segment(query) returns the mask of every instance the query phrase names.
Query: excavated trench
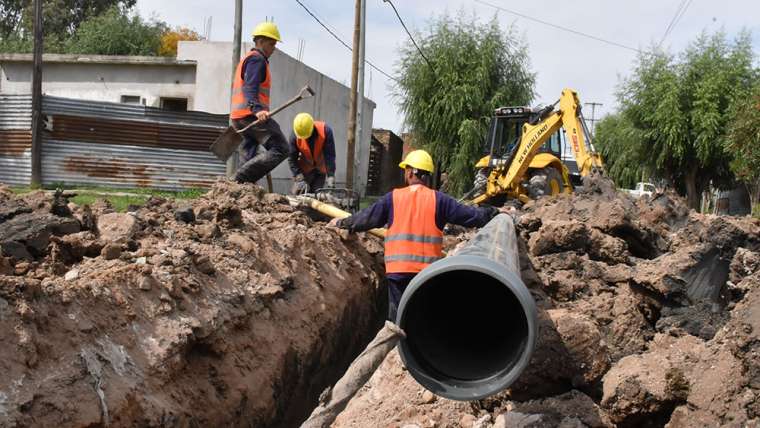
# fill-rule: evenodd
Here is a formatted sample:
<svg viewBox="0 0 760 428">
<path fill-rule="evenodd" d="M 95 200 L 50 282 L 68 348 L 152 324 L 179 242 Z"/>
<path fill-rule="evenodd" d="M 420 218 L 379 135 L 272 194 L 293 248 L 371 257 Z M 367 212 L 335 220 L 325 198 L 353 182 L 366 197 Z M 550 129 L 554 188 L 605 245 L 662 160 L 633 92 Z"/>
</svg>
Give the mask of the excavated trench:
<svg viewBox="0 0 760 428">
<path fill-rule="evenodd" d="M 0 426 L 130 427 L 135 426 L 295 426 L 310 413 L 323 389 L 335 382 L 378 329 L 385 314 L 385 287 L 382 281 L 382 243 L 375 238 L 337 233 L 289 206 L 286 199 L 255 187 L 219 182 L 202 198 L 182 204 L 154 197 L 133 213 L 115 213 L 102 203 L 85 210 L 40 192 L 18 198 L 0 187 L 0 411 Z M 636 202 L 613 191 L 547 199 L 525 207 L 517 223 L 521 276 L 539 307 L 539 342 L 527 370 L 507 392 L 469 403 L 446 400 L 424 391 L 404 368 L 394 350 L 333 426 L 472 426 L 511 425 L 572 426 L 632 426 L 647 418 L 676 427 L 755 423 L 760 415 L 757 354 L 760 350 L 760 221 L 701 215 L 689 211 L 673 194 Z M 473 344 L 487 352 L 492 339 L 507 336 L 511 328 L 503 328 L 502 309 L 486 306 Z M 445 236 L 448 250 L 471 235 L 466 231 L 459 237 Z M 455 300 L 460 290 L 452 290 L 445 299 Z M 445 324 L 446 314 L 432 311 Z"/>
<path fill-rule="evenodd" d="M 402 362 L 403 352 L 390 354 L 367 384 L 337 418 L 334 427 L 383 426 L 458 426 L 467 427 L 540 426 L 588 426 L 592 427 L 661 426 L 677 427 L 743 425 L 755 427 L 760 419 L 757 354 L 760 340 L 760 223 L 757 219 L 703 215 L 689 210 L 682 199 L 672 193 L 636 200 L 616 191 L 613 184 L 602 179 L 581 193 L 529 202 L 518 214 L 517 229 L 519 238 L 521 277 L 538 305 L 539 337 L 529 365 L 517 381 L 504 391 L 484 399 L 462 403 L 423 390 Z M 471 347 L 481 353 L 493 352 L 494 342 L 515 330 L 514 320 L 490 319 L 506 313 L 480 301 L 474 303 L 463 297 L 457 303 L 477 307 L 478 330 L 473 331 Z M 443 311 L 432 305 L 431 317 Z M 449 331 L 457 332 L 457 325 L 447 325 Z"/>
<path fill-rule="evenodd" d="M 382 264 L 382 245 L 376 238 L 339 235 L 289 206 L 281 196 L 266 194 L 256 187 L 219 182 L 207 195 L 186 205 L 154 198 L 132 213 L 115 213 L 102 204 L 87 210 L 41 193 L 20 197 L 0 191 L 1 208 L 0 235 L 0 344 L 0 426 L 259 426 L 263 427 L 298 426 L 316 405 L 320 394 L 336 381 L 382 325 L 387 306 Z"/>
</svg>

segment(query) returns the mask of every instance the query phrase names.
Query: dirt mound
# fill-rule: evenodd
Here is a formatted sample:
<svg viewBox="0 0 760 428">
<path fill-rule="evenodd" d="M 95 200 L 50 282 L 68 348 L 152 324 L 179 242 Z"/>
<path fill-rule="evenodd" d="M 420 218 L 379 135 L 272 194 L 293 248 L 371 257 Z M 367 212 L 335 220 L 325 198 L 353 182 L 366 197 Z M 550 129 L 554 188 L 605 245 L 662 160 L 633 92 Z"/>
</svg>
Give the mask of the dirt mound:
<svg viewBox="0 0 760 428">
<path fill-rule="evenodd" d="M 220 181 L 204 196 L 188 203 L 153 197 L 126 213 L 116 213 L 106 202 L 78 208 L 61 194 L 37 192 L 20 197 L 0 188 L 0 352 L 0 426 L 294 426 L 309 414 L 325 387 L 332 384 L 378 329 L 383 316 L 382 243 L 377 238 L 342 234 L 292 208 L 286 199 L 253 186 Z M 680 198 L 670 193 L 637 200 L 616 191 L 608 182 L 594 177 L 581 193 L 527 203 L 517 219 L 521 274 L 538 304 L 541 334 L 530 367 L 509 390 L 480 401 L 456 402 L 440 398 L 420 387 L 404 369 L 395 350 L 333 425 L 337 427 L 561 427 L 754 425 L 760 421 L 760 221 L 690 213 Z M 451 227 L 443 241 L 450 255 L 474 232 Z"/>
<path fill-rule="evenodd" d="M 750 425 L 760 423 L 760 357 L 760 308 L 760 259 L 758 245 L 760 222 L 754 219 L 721 217 L 690 212 L 678 196 L 668 193 L 637 200 L 616 191 L 601 178 L 587 184 L 584 192 L 526 203 L 518 219 L 522 276 L 538 303 L 541 334 L 530 367 L 510 389 L 487 399 L 466 403 L 449 401 L 426 392 L 404 371 L 396 354 L 391 354 L 370 382 L 337 420 L 334 426 L 454 427 L 637 426 L 685 426 Z M 506 326 L 483 326 L 487 328 L 510 328 Z"/>
<path fill-rule="evenodd" d="M 308 415 L 322 389 L 333 382 L 374 334 L 384 314 L 380 308 L 382 245 L 374 238 L 342 237 L 291 208 L 281 196 L 268 194 L 256 186 L 218 182 L 208 194 L 190 203 L 193 219 L 175 214 L 189 206 L 153 197 L 144 206 L 130 213 L 115 213 L 104 205 L 70 209 L 64 197 L 40 192 L 19 198 L 0 191 L 0 240 L 2 247 L 0 286 L 0 412 L 0 426 L 293 426 Z"/>
</svg>

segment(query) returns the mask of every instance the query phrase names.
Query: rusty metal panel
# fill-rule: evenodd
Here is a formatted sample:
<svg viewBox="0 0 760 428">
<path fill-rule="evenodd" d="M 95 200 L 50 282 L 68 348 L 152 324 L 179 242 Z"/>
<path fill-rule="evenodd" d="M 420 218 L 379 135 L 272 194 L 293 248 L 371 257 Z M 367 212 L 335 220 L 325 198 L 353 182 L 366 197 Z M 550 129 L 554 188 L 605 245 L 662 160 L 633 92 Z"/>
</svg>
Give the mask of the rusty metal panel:
<svg viewBox="0 0 760 428">
<path fill-rule="evenodd" d="M 0 183 L 12 186 L 29 186 L 31 175 L 31 95 L 16 95 L 0 94 Z"/>
<path fill-rule="evenodd" d="M 158 108 L 127 104 L 85 100 L 71 99 L 46 95 L 43 99 L 43 113 L 47 115 L 60 115 L 95 118 L 100 119 L 110 119 L 130 121 L 144 121 L 149 122 L 182 125 L 191 125 L 197 127 L 208 127 L 215 128 L 228 126 L 229 119 L 227 115 L 193 111 L 181 112 L 170 111 Z"/>
<path fill-rule="evenodd" d="M 31 177 L 31 130 L 14 130 L 0 129 L 0 183 L 13 186 L 24 186 L 29 185 Z"/>
<path fill-rule="evenodd" d="M 0 94 L 0 130 L 11 129 L 31 129 L 31 95 L 20 95 Z"/>
<path fill-rule="evenodd" d="M 196 112 L 172 112 L 140 106 L 43 96 L 43 113 L 47 118 L 47 131 L 43 132 L 42 169 L 43 185 L 57 184 L 102 186 L 122 188 L 146 187 L 173 190 L 210 186 L 216 178 L 225 174 L 225 165 L 208 152 L 208 147 L 227 126 L 227 116 Z M 31 97 L 27 95 L 0 95 L 0 182 L 11 185 L 29 185 L 31 172 Z"/>
<path fill-rule="evenodd" d="M 225 164 L 214 157 L 211 153 L 198 151 L 139 146 L 68 141 L 47 138 L 43 140 L 42 153 L 43 170 L 42 179 L 44 185 L 71 185 L 102 186 L 120 188 L 150 187 L 158 189 L 175 191 L 193 188 L 207 188 L 218 178 L 225 175 Z"/>
<path fill-rule="evenodd" d="M 31 148 L 25 150 L 18 156 L 10 156 L 0 155 L 0 183 L 10 186 L 29 186 L 31 179 Z"/>
<path fill-rule="evenodd" d="M 103 144 L 126 145 L 167 148 L 185 150 L 208 151 L 211 144 L 220 135 L 224 128 L 218 127 L 205 127 L 138 121 L 129 121 L 110 119 L 99 119 L 88 117 L 77 117 L 66 115 L 53 115 L 51 123 L 51 129 L 52 139 L 64 141 L 76 141 Z"/>
</svg>

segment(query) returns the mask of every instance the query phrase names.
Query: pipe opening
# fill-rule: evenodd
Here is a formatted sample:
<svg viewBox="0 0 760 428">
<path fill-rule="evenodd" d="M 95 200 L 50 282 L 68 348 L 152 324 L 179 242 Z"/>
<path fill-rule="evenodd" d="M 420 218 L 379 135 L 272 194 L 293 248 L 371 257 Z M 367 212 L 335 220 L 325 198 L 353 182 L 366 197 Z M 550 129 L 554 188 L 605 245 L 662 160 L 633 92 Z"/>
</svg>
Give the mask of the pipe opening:
<svg viewBox="0 0 760 428">
<path fill-rule="evenodd" d="M 400 322 L 407 335 L 405 346 L 414 364 L 429 377 L 440 383 L 469 385 L 486 382 L 497 377 L 503 377 L 514 368 L 526 351 L 530 341 L 528 316 L 518 298 L 501 280 L 482 272 L 464 269 L 444 271 L 429 279 L 417 289 L 406 303 Z"/>
</svg>

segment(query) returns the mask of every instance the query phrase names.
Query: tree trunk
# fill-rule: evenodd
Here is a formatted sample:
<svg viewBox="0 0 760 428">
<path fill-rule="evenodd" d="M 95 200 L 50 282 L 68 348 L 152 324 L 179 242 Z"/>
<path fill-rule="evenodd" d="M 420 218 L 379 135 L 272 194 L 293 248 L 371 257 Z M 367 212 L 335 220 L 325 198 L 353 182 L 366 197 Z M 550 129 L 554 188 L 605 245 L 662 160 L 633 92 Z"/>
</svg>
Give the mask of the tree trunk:
<svg viewBox="0 0 760 428">
<path fill-rule="evenodd" d="M 750 198 L 750 209 L 752 214 L 756 214 L 755 210 L 760 210 L 760 177 L 750 182 L 745 182 L 746 187 Z M 760 212 L 757 213 L 760 214 Z"/>
<path fill-rule="evenodd" d="M 697 211 L 699 210 L 700 206 L 700 189 L 698 189 L 697 180 L 698 167 L 695 165 L 690 168 L 685 177 L 685 182 L 687 194 L 687 203 L 689 207 Z"/>
</svg>

